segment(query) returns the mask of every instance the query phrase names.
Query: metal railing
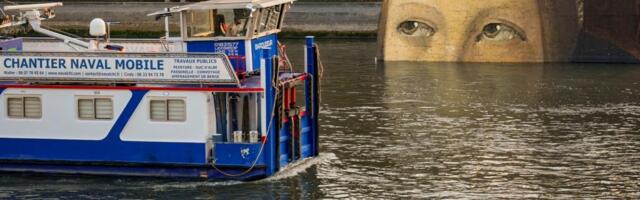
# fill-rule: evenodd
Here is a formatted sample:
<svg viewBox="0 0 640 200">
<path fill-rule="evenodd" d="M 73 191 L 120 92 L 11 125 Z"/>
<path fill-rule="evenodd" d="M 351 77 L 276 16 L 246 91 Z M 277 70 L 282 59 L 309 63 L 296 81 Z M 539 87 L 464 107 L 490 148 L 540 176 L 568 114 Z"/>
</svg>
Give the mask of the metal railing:
<svg viewBox="0 0 640 200">
<path fill-rule="evenodd" d="M 244 56 L 228 56 L 229 59 L 232 66 L 236 73 L 242 73 L 246 72 L 246 57 Z"/>
</svg>

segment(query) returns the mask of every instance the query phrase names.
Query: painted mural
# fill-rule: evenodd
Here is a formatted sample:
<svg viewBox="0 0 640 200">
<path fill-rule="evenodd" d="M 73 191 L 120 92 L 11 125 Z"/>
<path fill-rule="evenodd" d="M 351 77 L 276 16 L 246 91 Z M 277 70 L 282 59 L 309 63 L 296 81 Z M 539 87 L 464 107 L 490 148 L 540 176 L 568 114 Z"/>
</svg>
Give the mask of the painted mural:
<svg viewBox="0 0 640 200">
<path fill-rule="evenodd" d="M 640 25 L 639 20 L 640 0 L 517 0 L 485 0 L 481 1 L 465 0 L 384 0 L 379 31 L 379 57 L 389 61 L 475 62 L 612 62 L 637 63 L 640 56 Z"/>
</svg>

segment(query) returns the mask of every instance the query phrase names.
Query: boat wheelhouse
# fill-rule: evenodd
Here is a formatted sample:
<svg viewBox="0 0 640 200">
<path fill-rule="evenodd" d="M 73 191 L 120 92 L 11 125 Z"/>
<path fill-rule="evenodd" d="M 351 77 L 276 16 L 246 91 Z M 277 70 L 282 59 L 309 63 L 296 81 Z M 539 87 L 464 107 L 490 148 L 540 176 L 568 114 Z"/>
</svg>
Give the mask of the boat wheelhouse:
<svg viewBox="0 0 640 200">
<path fill-rule="evenodd" d="M 35 31 L 63 41 L 57 42 L 18 38 L 0 42 L 0 119 L 0 171 L 74 174 L 173 177 L 216 179 L 253 180 L 271 176 L 291 164 L 318 155 L 319 69 L 318 51 L 312 37 L 307 37 L 305 52 L 305 64 L 298 73 L 288 61 L 278 37 L 285 13 L 295 0 L 210 0 L 167 9 L 148 15 L 165 20 L 167 35 L 158 41 L 113 40 L 109 38 L 109 24 L 98 18 L 91 22 L 90 32 L 95 38 L 88 41 L 71 37 L 42 28 L 41 22 L 54 17 L 53 9 L 63 3 L 57 3 L 5 6 L 5 13 L 15 12 L 15 15 L 5 15 L 1 27 L 28 25 Z M 180 33 L 173 38 L 169 18 L 178 18 Z"/>
</svg>

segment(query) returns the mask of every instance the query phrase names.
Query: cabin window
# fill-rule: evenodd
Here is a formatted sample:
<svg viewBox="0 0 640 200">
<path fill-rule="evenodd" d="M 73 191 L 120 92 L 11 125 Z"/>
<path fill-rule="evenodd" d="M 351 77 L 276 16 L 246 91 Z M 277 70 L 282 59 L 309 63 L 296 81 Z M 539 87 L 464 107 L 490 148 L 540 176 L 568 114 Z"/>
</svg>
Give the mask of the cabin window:
<svg viewBox="0 0 640 200">
<path fill-rule="evenodd" d="M 187 12 L 187 37 L 194 38 L 225 37 L 242 37 L 246 36 L 249 23 L 250 13 L 251 11 L 247 9 L 219 9 L 215 10 L 195 10 Z"/>
<path fill-rule="evenodd" d="M 227 98 L 228 100 L 228 94 L 226 93 L 213 93 L 214 105 L 215 110 L 216 128 L 216 132 L 219 134 L 227 134 L 227 122 L 228 118 L 227 113 L 228 107 L 228 103 Z"/>
<path fill-rule="evenodd" d="M 283 5 L 278 5 L 280 6 L 276 6 L 262 9 L 260 15 L 259 24 L 256 30 L 258 34 L 259 33 L 265 32 L 277 29 L 280 21 Z"/>
<path fill-rule="evenodd" d="M 40 119 L 42 116 L 42 108 L 41 99 L 38 97 L 8 97 L 7 100 L 7 105 L 8 116 L 11 118 L 36 119 Z"/>
<path fill-rule="evenodd" d="M 167 17 L 168 21 L 169 21 L 169 25 L 168 29 L 169 33 L 169 37 L 172 38 L 181 37 L 181 21 L 182 17 L 181 16 L 177 16 L 175 17 Z"/>
<path fill-rule="evenodd" d="M 113 101 L 109 98 L 83 98 L 78 100 L 78 118 L 85 120 L 109 120 L 113 119 Z"/>
<path fill-rule="evenodd" d="M 152 121 L 186 121 L 186 104 L 184 100 L 178 100 L 172 99 L 174 100 L 150 100 L 150 117 Z"/>
</svg>

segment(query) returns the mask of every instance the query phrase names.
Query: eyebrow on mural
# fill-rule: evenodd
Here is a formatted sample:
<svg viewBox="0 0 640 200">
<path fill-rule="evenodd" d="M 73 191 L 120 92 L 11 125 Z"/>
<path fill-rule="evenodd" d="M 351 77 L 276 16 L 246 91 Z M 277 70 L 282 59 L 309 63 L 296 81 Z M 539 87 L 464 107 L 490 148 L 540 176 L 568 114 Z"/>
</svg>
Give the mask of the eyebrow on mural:
<svg viewBox="0 0 640 200">
<path fill-rule="evenodd" d="M 403 15 L 412 15 L 427 16 L 433 18 L 432 20 L 428 20 L 429 22 L 433 22 L 444 23 L 444 15 L 436 8 L 430 5 L 420 2 L 421 3 L 415 2 L 407 2 L 409 3 L 405 3 L 397 4 L 396 9 L 389 9 L 389 7 L 387 12 L 390 12 L 392 10 L 396 10 L 404 12 L 409 9 L 413 9 L 418 8 L 418 9 L 423 12 L 417 13 L 409 13 L 411 14 L 400 13 Z M 430 25 L 437 25 L 439 24 L 433 23 Z M 391 17 L 392 16 L 388 15 L 387 18 Z M 410 19 L 406 19 L 404 20 L 408 20 Z"/>
<path fill-rule="evenodd" d="M 469 33 L 482 34 L 484 27 L 492 23 L 501 23 L 506 25 L 513 29 L 517 32 L 519 37 L 524 41 L 528 41 L 528 38 L 526 30 L 516 23 L 508 18 L 516 18 L 519 16 L 514 16 L 512 15 L 507 18 L 503 16 L 511 14 L 501 14 L 500 10 L 504 7 L 492 7 L 490 8 L 484 8 L 475 16 L 473 21 L 471 22 L 472 26 L 468 27 L 466 31 Z"/>
</svg>

